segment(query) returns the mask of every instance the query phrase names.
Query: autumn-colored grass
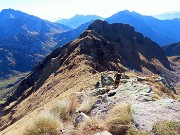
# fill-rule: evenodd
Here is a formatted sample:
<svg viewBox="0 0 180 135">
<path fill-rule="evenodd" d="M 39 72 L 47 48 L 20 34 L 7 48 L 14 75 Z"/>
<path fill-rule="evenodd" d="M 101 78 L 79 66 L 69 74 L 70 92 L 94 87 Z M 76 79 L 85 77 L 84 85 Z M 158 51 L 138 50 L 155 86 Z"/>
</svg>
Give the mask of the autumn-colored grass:
<svg viewBox="0 0 180 135">
<path fill-rule="evenodd" d="M 109 111 L 109 115 L 106 120 L 106 124 L 108 128 L 108 131 L 114 135 L 124 134 L 128 131 L 130 122 L 131 122 L 131 116 L 130 109 L 130 105 L 126 103 L 121 103 L 123 104 L 118 104 L 113 107 L 115 108 L 113 108 Z"/>
<path fill-rule="evenodd" d="M 56 121 L 52 119 L 43 117 L 38 119 L 33 123 L 33 125 L 27 127 L 23 133 L 23 135 L 58 135 L 58 125 Z"/>
<path fill-rule="evenodd" d="M 81 124 L 80 125 L 77 130 L 78 130 L 79 135 L 94 135 L 94 134 L 102 131 L 107 130 L 107 128 L 105 124 L 101 119 L 96 118 L 92 118 L 90 119 L 85 121 Z"/>
</svg>

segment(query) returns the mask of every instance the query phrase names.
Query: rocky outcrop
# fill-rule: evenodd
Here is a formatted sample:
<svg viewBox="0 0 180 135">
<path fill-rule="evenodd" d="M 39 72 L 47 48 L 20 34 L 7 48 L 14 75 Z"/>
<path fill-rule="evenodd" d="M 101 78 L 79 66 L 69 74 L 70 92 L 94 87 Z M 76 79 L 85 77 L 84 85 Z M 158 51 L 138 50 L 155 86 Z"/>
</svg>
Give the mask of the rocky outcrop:
<svg viewBox="0 0 180 135">
<path fill-rule="evenodd" d="M 179 115 L 180 107 L 180 101 L 175 99 L 173 99 L 167 96 L 164 96 L 157 98 L 157 94 L 152 90 L 154 86 L 148 84 L 148 80 L 144 79 L 143 81 L 137 81 L 137 78 L 132 78 L 130 79 L 122 79 L 120 84 L 118 88 L 114 90 L 112 86 L 108 86 L 112 89 L 109 91 L 105 91 L 106 87 L 102 88 L 94 89 L 90 91 L 88 91 L 87 95 L 94 96 L 98 96 L 98 98 L 92 107 L 90 112 L 90 116 L 93 117 L 95 116 L 105 120 L 109 114 L 110 116 L 109 111 L 110 110 L 115 106 L 119 104 L 126 103 L 130 104 L 131 113 L 132 117 L 132 121 L 135 127 L 140 130 L 147 131 L 151 131 L 154 124 L 159 123 L 157 122 L 171 121 L 175 121 L 180 122 L 180 113 Z M 99 95 L 95 95 L 94 92 L 99 93 L 96 91 L 102 91 L 100 90 L 104 89 L 104 94 Z M 111 93 L 116 93 L 112 96 L 107 96 Z M 161 81 L 157 82 L 160 83 L 164 83 Z"/>
<path fill-rule="evenodd" d="M 154 42 L 150 39 L 137 32 L 134 31 L 134 28 L 128 25 L 124 24 L 112 24 L 112 25 L 102 21 L 98 20 L 91 25 L 90 25 L 88 29 L 93 30 L 98 34 L 105 38 L 106 39 L 110 42 L 114 44 L 113 46 L 115 47 L 117 51 L 112 53 L 116 54 L 117 53 L 119 54 L 123 64 L 130 68 L 133 68 L 137 70 L 142 71 L 142 66 L 144 66 L 152 72 L 157 72 L 156 70 L 150 62 L 153 62 L 153 60 L 158 60 L 165 68 L 170 69 L 170 66 L 167 58 L 164 52 L 159 45 Z M 142 56 L 143 58 L 144 56 L 145 60 L 143 60 Z M 147 64 L 145 61 L 148 61 Z M 156 66 L 156 63 L 152 63 L 155 64 Z"/>
</svg>

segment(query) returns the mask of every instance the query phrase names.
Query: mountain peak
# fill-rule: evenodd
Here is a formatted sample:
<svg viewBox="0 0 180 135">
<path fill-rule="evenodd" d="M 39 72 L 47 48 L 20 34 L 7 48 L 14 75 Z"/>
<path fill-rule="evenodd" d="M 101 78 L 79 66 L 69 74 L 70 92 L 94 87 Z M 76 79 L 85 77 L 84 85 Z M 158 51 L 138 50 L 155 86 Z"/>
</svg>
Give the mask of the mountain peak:
<svg viewBox="0 0 180 135">
<path fill-rule="evenodd" d="M 130 13 L 130 11 L 128 10 L 123 10 L 119 12 L 127 13 Z"/>
<path fill-rule="evenodd" d="M 115 14 L 120 15 L 118 14 L 130 15 L 136 17 L 142 16 L 142 15 L 134 11 L 124 10 L 123 11 L 119 11 L 119 12 Z"/>
<path fill-rule="evenodd" d="M 17 10 L 15 10 L 10 8 L 8 9 L 3 9 L 0 13 L 0 18 L 1 18 L 0 22 L 3 23 L 1 22 L 7 19 L 11 19 L 9 20 L 14 19 L 16 18 L 17 19 L 24 19 L 26 17 L 34 18 L 35 19 L 36 18 L 41 19 L 32 15 L 30 15 L 21 11 Z M 24 18 L 21 18 L 22 17 Z"/>
<path fill-rule="evenodd" d="M 4 9 L 0 12 L 11 12 L 18 11 L 11 8 L 7 9 Z M 20 12 L 20 11 L 19 10 L 19 12 Z"/>
<path fill-rule="evenodd" d="M 115 40 L 120 41 L 122 37 L 125 38 L 132 37 L 134 36 L 130 34 L 133 33 L 134 33 L 134 28 L 131 26 L 127 24 L 118 23 L 110 24 L 105 21 L 99 20 L 95 20 L 88 28 L 88 30 L 94 30 L 96 32 L 100 35 L 109 40 Z"/>
<path fill-rule="evenodd" d="M 10 8 L 8 9 L 3 9 L 0 13 L 1 14 L 27 14 L 25 13 L 24 13 L 18 10 L 15 10 Z"/>
</svg>

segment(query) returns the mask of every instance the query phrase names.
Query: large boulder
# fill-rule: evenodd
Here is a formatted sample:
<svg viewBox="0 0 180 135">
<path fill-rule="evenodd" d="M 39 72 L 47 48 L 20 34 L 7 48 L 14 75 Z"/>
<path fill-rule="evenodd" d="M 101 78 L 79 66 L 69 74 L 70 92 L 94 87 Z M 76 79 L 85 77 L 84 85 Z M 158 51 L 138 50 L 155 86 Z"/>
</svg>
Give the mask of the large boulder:
<svg viewBox="0 0 180 135">
<path fill-rule="evenodd" d="M 105 85 L 110 85 L 114 83 L 114 80 L 109 76 L 103 76 L 102 74 L 101 79 L 101 83 L 102 87 L 107 86 Z"/>
</svg>

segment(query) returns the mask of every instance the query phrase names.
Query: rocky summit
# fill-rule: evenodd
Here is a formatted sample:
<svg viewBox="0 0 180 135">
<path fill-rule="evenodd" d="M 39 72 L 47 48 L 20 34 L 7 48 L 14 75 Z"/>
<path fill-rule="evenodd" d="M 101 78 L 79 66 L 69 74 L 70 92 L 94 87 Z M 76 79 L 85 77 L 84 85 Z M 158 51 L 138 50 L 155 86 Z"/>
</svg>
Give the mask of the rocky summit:
<svg viewBox="0 0 180 135">
<path fill-rule="evenodd" d="M 156 123 L 167 121 L 179 122 L 179 102 L 177 93 L 171 82 L 176 82 L 179 78 L 176 76 L 170 80 L 169 76 L 164 72 L 171 73 L 172 77 L 175 74 L 162 48 L 150 39 L 135 31 L 133 27 L 125 24 L 108 24 L 106 21 L 96 20 L 77 39 L 56 49 L 34 68 L 32 72 L 16 87 L 13 95 L 9 97 L 5 103 L 1 105 L 1 113 L 0 126 L 3 134 L 12 134 L 10 133 L 20 134 L 31 130 L 26 129 L 27 120 L 38 120 L 38 117 L 42 118 L 51 119 L 56 118 L 55 124 L 59 126 L 52 132 L 55 134 L 76 134 L 80 135 L 87 134 L 101 134 L 101 132 L 114 135 L 125 134 L 136 132 L 141 135 L 140 130 L 156 133 Z M 123 72 L 122 80 L 118 88 L 114 89 L 113 85 L 114 81 L 114 75 L 117 70 Z M 155 116 L 154 115 L 161 112 L 165 117 Z M 170 109 L 172 115 L 165 115 Z M 173 105 L 174 103 L 177 107 L 174 109 Z M 151 107 L 157 105 L 156 109 Z"/>
</svg>

